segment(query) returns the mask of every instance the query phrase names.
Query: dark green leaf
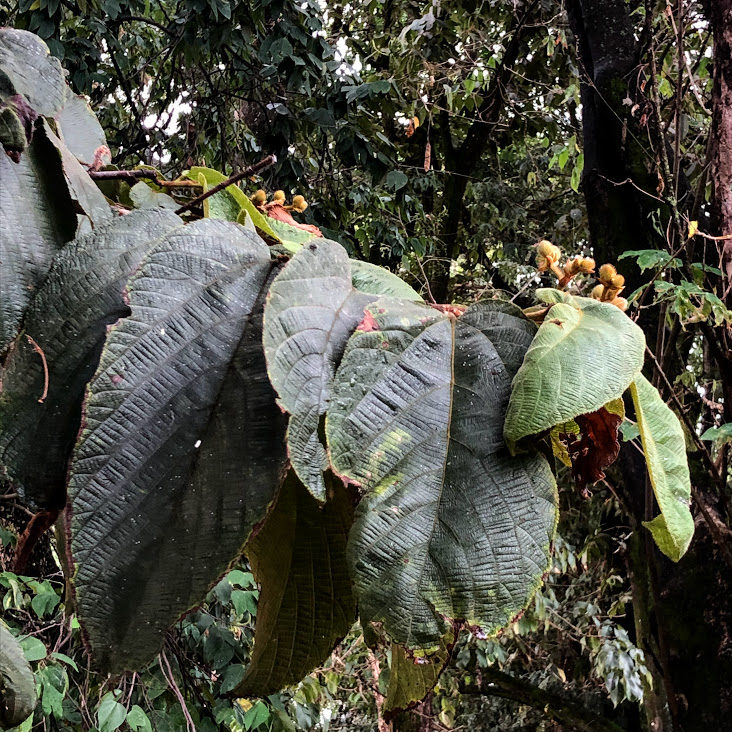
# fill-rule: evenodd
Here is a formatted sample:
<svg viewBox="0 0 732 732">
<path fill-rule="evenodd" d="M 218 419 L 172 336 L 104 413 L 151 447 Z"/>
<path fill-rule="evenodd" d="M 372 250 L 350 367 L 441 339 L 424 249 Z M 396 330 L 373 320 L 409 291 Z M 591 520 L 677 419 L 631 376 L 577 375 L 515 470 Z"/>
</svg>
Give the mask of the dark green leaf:
<svg viewBox="0 0 732 732">
<path fill-rule="evenodd" d="M 375 297 L 356 292 L 352 285 L 351 262 L 340 243 L 318 238 L 297 252 L 273 283 L 265 311 L 264 343 L 270 380 L 277 391 L 280 405 L 290 414 L 287 439 L 292 466 L 313 495 L 321 501 L 326 497 L 322 473 L 329 464 L 318 434 L 321 418 L 326 412 L 330 399 L 334 372 L 349 337 L 363 316 L 363 307 Z"/>
<path fill-rule="evenodd" d="M 65 505 L 67 464 L 81 421 L 81 405 L 86 385 L 97 367 L 108 326 L 130 313 L 123 295 L 128 280 L 156 239 L 182 223 L 172 212 L 150 210 L 131 213 L 114 220 L 66 246 L 56 259 L 46 281 L 34 298 L 25 317 L 24 330 L 42 350 L 48 367 L 48 394 L 41 403 L 45 379 L 43 361 L 31 342 L 21 338 L 7 360 L 0 397 L 0 461 L 26 502 L 38 508 L 55 509 Z"/>
<path fill-rule="evenodd" d="M 264 696 L 296 683 L 327 659 L 337 642 L 346 635 L 356 618 L 356 608 L 346 561 L 346 542 L 353 515 L 353 506 L 347 490 L 328 474 L 328 499 L 322 508 L 292 472 L 283 485 L 276 503 L 261 530 L 248 545 L 247 552 L 255 576 L 262 588 L 258 607 L 254 651 L 245 678 L 235 693 L 239 696 Z"/>
<path fill-rule="evenodd" d="M 54 147 L 59 155 L 69 194 L 73 202 L 76 213 L 86 215 L 93 226 L 97 225 L 112 218 L 112 211 L 104 196 L 74 155 L 58 137 L 53 132 L 47 122 L 43 121 L 42 132 Z M 41 134 L 41 129 L 36 134 Z"/>
<path fill-rule="evenodd" d="M 76 234 L 77 218 L 65 181 L 60 159 L 55 149 L 43 135 L 37 135 L 17 165 L 0 149 L 0 263 L 0 354 L 2 354 L 18 332 L 24 311 L 33 294 L 45 277 L 55 253 Z"/>
<path fill-rule="evenodd" d="M 363 620 L 383 623 L 384 630 L 394 641 L 416 649 L 435 650 L 453 619 L 496 632 L 529 602 L 548 566 L 550 545 L 556 524 L 556 487 L 548 465 L 541 455 L 509 456 L 502 439 L 502 423 L 510 392 L 511 376 L 521 349 L 527 347 L 532 330 L 514 313 L 503 313 L 492 300 L 474 305 L 458 320 L 429 307 L 384 298 L 366 308 L 372 320 L 367 331 L 357 330 L 350 340 L 335 379 L 334 393 L 325 428 L 335 471 L 360 484 L 365 492 L 349 540 L 349 556 Z M 483 333 L 483 327 L 495 338 L 495 344 Z"/>
<path fill-rule="evenodd" d="M 220 694 L 226 694 L 231 691 L 239 685 L 244 677 L 245 667 L 240 664 L 232 664 L 226 668 L 221 681 Z"/>
<path fill-rule="evenodd" d="M 0 28 L 0 89 L 9 95 L 22 94 L 31 106 L 38 114 L 53 117 L 63 108 L 66 95 L 66 85 L 64 73 L 59 60 L 50 55 L 48 48 L 38 36 L 27 31 L 8 28 Z"/>
<path fill-rule="evenodd" d="M 261 308 L 273 274 L 268 248 L 257 236 L 234 224 L 207 219 L 179 229 L 158 243 L 128 287 L 131 316 L 110 330 L 97 373 L 88 388 L 83 427 L 70 470 L 71 542 L 79 614 L 97 666 L 110 672 L 141 667 L 157 653 L 168 625 L 199 601 L 240 551 L 255 524 L 263 518 L 281 480 L 285 459 L 283 439 L 284 421 L 267 378 L 261 344 Z"/>
</svg>

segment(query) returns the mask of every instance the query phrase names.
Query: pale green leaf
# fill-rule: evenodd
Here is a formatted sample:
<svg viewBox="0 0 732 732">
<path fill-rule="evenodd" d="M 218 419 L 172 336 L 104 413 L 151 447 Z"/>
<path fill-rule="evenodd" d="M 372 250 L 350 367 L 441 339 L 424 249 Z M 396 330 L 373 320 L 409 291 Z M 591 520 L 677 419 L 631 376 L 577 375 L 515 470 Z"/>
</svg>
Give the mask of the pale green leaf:
<svg viewBox="0 0 732 732">
<path fill-rule="evenodd" d="M 556 303 L 548 312 L 534 339 L 514 380 L 504 430 L 505 439 L 512 451 L 521 438 L 541 433 L 580 415 L 596 411 L 609 402 L 620 397 L 643 367 L 645 339 L 641 329 L 617 307 L 588 298 L 574 297 L 569 301 Z"/>
<path fill-rule="evenodd" d="M 381 296 L 388 296 L 407 300 L 422 301 L 422 297 L 405 282 L 396 275 L 387 269 L 364 261 L 352 260 L 351 265 L 352 284 L 355 289 L 361 292 Z"/>
<path fill-rule="evenodd" d="M 136 732 L 152 732 L 152 726 L 149 718 L 142 708 L 137 705 L 133 705 L 126 717 L 126 721 L 130 728 Z"/>
<path fill-rule="evenodd" d="M 117 701 L 113 692 L 108 692 L 101 700 L 97 713 L 99 732 L 113 732 L 119 728 L 125 720 L 127 713 L 125 707 Z"/>
<path fill-rule="evenodd" d="M 279 238 L 270 225 L 270 220 L 261 213 L 254 205 L 238 185 L 233 184 L 228 186 L 225 190 L 236 202 L 239 206 L 241 210 L 245 211 L 250 217 L 256 228 L 275 239 L 279 241 Z M 213 186 L 217 185 L 227 180 L 227 176 L 212 169 L 204 167 L 196 166 L 189 170 L 186 176 L 195 181 L 199 181 L 199 176 L 203 175 L 208 185 Z"/>
<path fill-rule="evenodd" d="M 683 429 L 678 419 L 671 409 L 664 403 L 655 387 L 639 373 L 630 388 L 636 412 L 637 423 L 651 481 L 661 514 L 651 521 L 644 524 L 651 532 L 661 551 L 674 561 L 678 561 L 687 550 L 694 532 L 694 522 L 689 509 L 691 489 Z"/>
</svg>

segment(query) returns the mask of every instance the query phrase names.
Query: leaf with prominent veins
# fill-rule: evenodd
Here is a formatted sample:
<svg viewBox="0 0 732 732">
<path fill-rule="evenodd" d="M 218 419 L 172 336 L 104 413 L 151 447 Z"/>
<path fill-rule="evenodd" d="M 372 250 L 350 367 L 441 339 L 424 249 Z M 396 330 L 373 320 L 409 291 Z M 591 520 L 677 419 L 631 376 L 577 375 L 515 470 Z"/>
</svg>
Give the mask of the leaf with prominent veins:
<svg viewBox="0 0 732 732">
<path fill-rule="evenodd" d="M 21 337 L 7 359 L 0 396 L 0 466 L 27 503 L 37 508 L 58 509 L 65 505 L 68 461 L 81 423 L 81 406 L 86 386 L 96 370 L 109 326 L 130 313 L 124 298 L 124 291 L 128 280 L 158 238 L 183 224 L 175 214 L 159 210 L 133 211 L 97 228 L 94 233 L 77 238 L 57 255 L 48 276 L 26 311 L 23 329 L 43 351 L 43 359 L 28 339 Z M 40 402 L 45 387 L 48 396 Z M 46 380 L 44 361 L 48 369 Z"/>
<path fill-rule="evenodd" d="M 502 425 L 518 351 L 529 344 L 531 331 L 515 312 L 501 312 L 502 305 L 490 302 L 476 304 L 457 320 L 431 308 L 384 298 L 366 308 L 376 327 L 352 335 L 337 374 L 325 430 L 335 471 L 362 485 L 364 492 L 349 541 L 349 555 L 363 620 L 383 623 L 384 630 L 396 642 L 418 649 L 436 649 L 450 621 L 463 621 L 492 633 L 507 624 L 528 602 L 547 568 L 557 512 L 555 483 L 547 462 L 538 454 L 510 457 L 502 440 Z M 492 332 L 497 347 L 482 330 Z"/>
<path fill-rule="evenodd" d="M 694 532 L 694 521 L 689 508 L 691 488 L 684 433 L 678 418 L 664 402 L 655 388 L 641 373 L 630 387 L 648 471 L 661 514 L 644 524 L 651 532 L 660 550 L 674 561 L 678 562 L 688 549 Z"/>
<path fill-rule="evenodd" d="M 317 499 L 324 500 L 325 494 L 323 472 L 328 466 L 327 454 L 319 436 L 320 422 L 330 403 L 334 374 L 349 337 L 362 319 L 364 306 L 376 297 L 358 292 L 352 286 L 350 259 L 340 243 L 318 238 L 302 248 L 285 267 L 272 285 L 265 310 L 264 345 L 270 379 L 278 394 L 280 404 L 290 415 L 287 439 L 291 463 L 300 478 Z"/>
<path fill-rule="evenodd" d="M 505 439 L 512 451 L 522 438 L 544 432 L 579 415 L 594 412 L 623 394 L 643 367 L 646 340 L 640 328 L 617 307 L 588 298 L 567 296 L 556 291 L 546 291 L 545 299 L 556 292 L 566 300 L 551 307 L 537 333 L 514 380 L 505 426 Z"/>
<path fill-rule="evenodd" d="M 210 587 L 240 553 L 254 526 L 263 519 L 281 481 L 285 467 L 284 422 L 267 377 L 261 342 L 261 318 L 264 299 L 274 270 L 266 245 L 254 234 L 229 221 L 201 220 L 165 236 L 148 256 L 129 286 L 130 316 L 111 329 L 97 372 L 87 391 L 84 425 L 72 461 L 70 476 L 70 546 L 79 616 L 96 666 L 111 673 L 142 667 L 158 652 L 166 630 L 181 614 L 201 601 Z"/>
</svg>

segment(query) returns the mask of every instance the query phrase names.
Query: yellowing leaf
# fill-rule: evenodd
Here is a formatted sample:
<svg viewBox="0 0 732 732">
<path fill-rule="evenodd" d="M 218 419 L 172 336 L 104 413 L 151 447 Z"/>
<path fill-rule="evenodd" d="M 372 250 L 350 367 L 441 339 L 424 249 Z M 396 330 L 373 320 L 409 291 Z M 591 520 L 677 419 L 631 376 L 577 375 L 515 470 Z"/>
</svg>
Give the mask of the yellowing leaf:
<svg viewBox="0 0 732 732">
<path fill-rule="evenodd" d="M 688 226 L 688 240 L 695 236 L 698 230 L 698 221 L 689 221 Z"/>
</svg>

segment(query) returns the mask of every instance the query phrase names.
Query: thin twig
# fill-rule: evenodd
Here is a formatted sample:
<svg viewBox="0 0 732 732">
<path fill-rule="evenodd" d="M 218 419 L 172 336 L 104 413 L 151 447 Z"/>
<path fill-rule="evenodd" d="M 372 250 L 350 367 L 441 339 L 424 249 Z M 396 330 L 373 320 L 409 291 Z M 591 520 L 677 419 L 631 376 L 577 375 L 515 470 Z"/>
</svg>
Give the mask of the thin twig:
<svg viewBox="0 0 732 732">
<path fill-rule="evenodd" d="M 47 361 L 44 352 L 35 340 L 31 336 L 26 334 L 26 338 L 31 344 L 33 348 L 40 356 L 42 361 L 44 372 L 44 388 L 42 396 L 38 400 L 39 403 L 43 403 L 48 394 L 49 380 L 49 371 Z"/>
<path fill-rule="evenodd" d="M 161 670 L 166 681 L 177 698 L 180 705 L 186 721 L 187 732 L 196 732 L 196 728 L 191 716 L 184 698 L 181 691 L 174 678 L 171 666 L 165 654 L 165 650 L 161 650 L 158 659 Z"/>
<path fill-rule="evenodd" d="M 243 170 L 203 193 L 175 211 L 179 215 L 190 210 L 211 196 L 223 190 L 245 178 L 253 175 L 274 164 L 277 160 L 276 155 L 269 155 L 257 163 Z"/>
</svg>

